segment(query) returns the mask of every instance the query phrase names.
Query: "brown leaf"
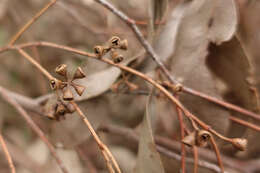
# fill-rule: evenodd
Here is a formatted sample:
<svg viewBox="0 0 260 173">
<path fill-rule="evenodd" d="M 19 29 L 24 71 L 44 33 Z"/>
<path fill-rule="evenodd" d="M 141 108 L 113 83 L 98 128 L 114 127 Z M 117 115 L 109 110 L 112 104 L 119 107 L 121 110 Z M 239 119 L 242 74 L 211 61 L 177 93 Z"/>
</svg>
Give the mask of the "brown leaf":
<svg viewBox="0 0 260 173">
<path fill-rule="evenodd" d="M 216 88 L 216 84 L 214 78 L 207 67 L 205 63 L 208 50 L 209 41 L 215 41 L 220 43 L 231 38 L 235 31 L 237 21 L 236 12 L 233 1 L 219 1 L 221 2 L 206 0 L 195 0 L 193 1 L 184 1 L 177 6 L 172 13 L 171 17 L 164 30 L 156 46 L 157 53 L 162 57 L 162 60 L 166 60 L 170 58 L 168 64 L 172 70 L 172 74 L 181 82 L 185 85 L 210 95 L 221 99 L 221 95 Z M 181 95 L 180 99 L 185 106 L 198 117 L 210 125 L 218 131 L 224 133 L 228 126 L 228 112 L 224 109 L 219 107 L 200 98 L 189 95 Z M 231 13 L 226 13 L 225 17 L 217 15 L 224 9 L 220 7 L 225 5 Z M 232 20 L 234 20 L 231 25 L 226 21 Z M 223 124 L 220 127 L 219 124 Z"/>
<path fill-rule="evenodd" d="M 260 87 L 258 77 L 260 74 L 259 66 L 260 64 L 260 58 L 259 60 L 260 53 L 259 48 L 260 40 L 258 36 L 259 34 L 259 29 L 260 25 L 259 24 L 260 20 L 259 13 L 260 6 L 260 2 L 252 0 L 248 1 L 241 0 L 237 2 L 240 6 L 240 19 L 241 19 L 237 36 L 251 66 L 251 76 L 249 81 L 253 90 L 254 87 L 258 88 L 251 94 L 255 94 L 247 101 L 254 100 L 257 95 L 259 95 L 259 91 Z M 247 149 L 248 156 L 252 157 L 258 155 L 260 151 L 259 148 L 260 142 L 257 140 L 260 136 L 258 132 L 248 129 L 245 135 L 248 140 L 248 151 Z M 257 98 L 258 103 L 251 106 L 254 106 L 250 109 L 259 113 L 259 98 Z M 259 125 L 259 122 L 253 122 L 255 123 Z"/>
<path fill-rule="evenodd" d="M 226 42 L 219 46 L 211 45 L 209 49 L 210 53 L 207 59 L 207 64 L 210 70 L 220 79 L 224 82 L 227 88 L 225 92 L 226 100 L 230 102 L 243 107 L 250 110 L 256 110 L 256 99 L 253 92 L 250 89 L 252 86 L 247 82 L 251 75 L 250 73 L 251 67 L 250 63 L 241 46 L 236 37 L 231 40 L 232 41 Z M 231 123 L 229 134 L 233 137 L 242 135 L 245 129 L 239 125 Z M 234 112 L 230 113 L 235 114 L 241 118 L 246 119 L 246 117 Z"/>
<path fill-rule="evenodd" d="M 155 111 L 148 108 L 154 108 L 155 106 L 152 101 L 152 95 L 150 95 L 147 102 L 146 109 L 146 113 L 145 113 L 143 121 L 141 125 L 140 132 L 140 136 L 138 154 L 137 163 L 136 167 L 134 171 L 136 173 L 164 173 L 164 169 L 162 165 L 159 153 L 157 152 L 154 140 L 153 135 L 151 124 L 151 118 L 152 118 L 157 115 L 153 115 Z"/>
</svg>

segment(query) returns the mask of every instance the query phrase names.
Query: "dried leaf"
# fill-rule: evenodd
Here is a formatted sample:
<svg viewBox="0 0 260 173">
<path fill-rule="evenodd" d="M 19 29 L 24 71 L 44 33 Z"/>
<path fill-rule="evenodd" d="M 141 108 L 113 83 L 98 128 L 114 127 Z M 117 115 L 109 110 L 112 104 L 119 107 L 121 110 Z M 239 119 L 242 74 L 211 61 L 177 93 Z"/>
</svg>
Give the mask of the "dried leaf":
<svg viewBox="0 0 260 173">
<path fill-rule="evenodd" d="M 136 167 L 134 171 L 136 173 L 164 173 L 164 169 L 161 162 L 160 156 L 156 149 L 156 147 L 154 141 L 152 129 L 151 124 L 151 119 L 153 116 L 154 111 L 149 109 L 149 108 L 153 108 L 156 106 L 150 106 L 150 104 L 153 105 L 152 99 L 152 95 L 150 95 L 148 99 L 146 107 L 146 111 L 140 130 L 140 136 L 138 154 L 137 163 Z"/>
<path fill-rule="evenodd" d="M 260 87 L 258 77 L 260 73 L 259 67 L 260 63 L 259 59 L 260 53 L 259 48 L 260 40 L 258 36 L 259 32 L 259 26 L 260 19 L 259 17 L 260 1 L 253 0 L 247 1 L 241 1 L 237 1 L 240 6 L 240 21 L 239 30 L 237 36 L 244 51 L 250 63 L 251 67 L 250 71 L 252 74 L 248 81 L 251 85 L 251 89 L 257 88 L 256 90 L 252 90 L 252 94 L 254 94 L 253 98 L 248 98 L 248 100 L 242 100 L 242 102 L 248 101 L 246 102 L 255 101 L 255 96 L 259 95 Z M 245 136 L 248 140 L 248 145 L 247 156 L 252 157 L 257 156 L 259 152 L 259 146 L 260 142 L 257 140 L 260 136 L 259 133 L 248 128 Z M 257 98 L 257 105 L 252 105 L 251 110 L 259 113 L 259 98 Z M 258 125 L 259 125 L 259 122 L 253 122 Z"/>
<path fill-rule="evenodd" d="M 219 43 L 228 40 L 235 31 L 237 21 L 236 11 L 233 3 L 225 1 L 196 0 L 192 1 L 184 1 L 175 8 L 172 14 L 169 22 L 166 26 L 156 46 L 156 50 L 163 60 L 167 60 L 170 56 L 170 59 L 168 64 L 172 70 L 172 74 L 181 82 L 185 85 L 210 95 L 221 99 L 220 94 L 216 88 L 216 84 L 214 78 L 205 64 L 208 48 L 210 41 L 216 41 Z M 228 119 L 228 112 L 222 108 L 200 98 L 189 95 L 181 95 L 180 99 L 187 108 L 197 116 L 217 130 L 222 133 L 226 131 L 229 124 Z M 227 5 L 228 10 L 230 10 L 226 17 L 219 17 L 214 15 L 219 13 L 219 11 L 220 2 Z M 223 24 L 227 23 L 226 20 L 231 18 L 236 22 L 232 22 L 232 25 L 227 25 L 233 29 L 227 30 L 226 27 L 221 27 Z M 218 125 L 222 123 L 222 127 Z"/>
<path fill-rule="evenodd" d="M 235 1 L 233 0 L 219 0 L 221 1 L 216 1 L 216 6 L 213 12 L 214 12 L 209 24 L 210 25 L 209 36 L 211 41 L 217 44 L 220 44 L 221 42 L 230 40 L 234 35 L 237 29 L 238 21 L 238 12 Z"/>
<path fill-rule="evenodd" d="M 191 47 L 185 47 L 191 51 L 196 50 L 197 46 L 203 42 L 206 44 L 210 41 L 215 42 L 219 44 L 224 41 L 230 40 L 236 31 L 238 21 L 237 12 L 235 4 L 233 0 L 220 0 L 220 1 L 202 0 L 188 1 L 190 2 L 185 1 L 179 4 L 173 11 L 170 18 L 162 32 L 160 38 L 156 47 L 157 52 L 161 55 L 162 59 L 165 60 L 171 56 L 176 50 L 180 40 L 183 42 L 191 42 L 195 46 L 185 45 Z"/>
<path fill-rule="evenodd" d="M 240 44 L 237 39 L 238 38 L 234 38 L 230 41 L 226 42 L 219 46 L 211 45 L 209 49 L 210 53 L 207 59 L 207 64 L 210 70 L 220 79 L 224 82 L 227 88 L 225 92 L 226 99 L 230 102 L 243 107 L 250 110 L 256 110 L 256 99 L 253 92 L 249 89 L 252 87 L 247 81 L 251 76 L 251 65 Z M 239 135 L 240 136 L 242 135 L 245 129 L 240 126 L 232 123 L 230 127 L 229 135 L 234 137 Z M 238 114 L 239 113 L 232 112 L 232 114 L 235 114 L 241 118 L 247 119 L 246 117 Z"/>
<path fill-rule="evenodd" d="M 163 21 L 164 17 L 165 18 L 168 8 L 168 0 L 150 0 L 149 2 L 150 8 L 149 12 L 150 20 L 150 25 L 151 23 L 153 27 L 153 31 L 154 29 L 156 30 L 158 29 L 158 25 L 159 27 Z"/>
</svg>

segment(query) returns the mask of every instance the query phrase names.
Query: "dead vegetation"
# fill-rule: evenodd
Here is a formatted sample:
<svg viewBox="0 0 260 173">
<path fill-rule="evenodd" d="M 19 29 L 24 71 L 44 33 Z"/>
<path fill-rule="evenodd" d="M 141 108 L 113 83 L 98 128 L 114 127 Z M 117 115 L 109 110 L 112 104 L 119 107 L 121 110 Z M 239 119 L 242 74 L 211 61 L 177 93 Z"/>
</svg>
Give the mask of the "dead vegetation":
<svg viewBox="0 0 260 173">
<path fill-rule="evenodd" d="M 2 0 L 0 4 L 0 56 L 1 60 L 0 67 L 0 120 L 1 128 L 0 139 L 1 149 L 0 172 L 32 172 L 95 173 L 99 172 L 120 173 L 162 173 L 166 172 L 199 173 L 223 172 L 234 173 L 255 173 L 260 171 L 259 162 L 259 123 L 260 119 L 259 108 L 259 51 L 258 46 L 260 41 L 258 34 L 260 2 L 252 0 L 173 0 L 133 0 L 129 1 L 85 0 L 14 1 Z"/>
</svg>

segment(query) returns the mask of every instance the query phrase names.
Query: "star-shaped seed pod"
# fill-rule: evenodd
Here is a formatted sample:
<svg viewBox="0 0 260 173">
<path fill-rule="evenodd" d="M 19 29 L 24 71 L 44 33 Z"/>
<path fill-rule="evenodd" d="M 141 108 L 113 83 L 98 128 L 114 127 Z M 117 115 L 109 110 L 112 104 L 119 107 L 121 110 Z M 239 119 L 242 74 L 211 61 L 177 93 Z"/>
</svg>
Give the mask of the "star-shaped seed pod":
<svg viewBox="0 0 260 173">
<path fill-rule="evenodd" d="M 65 64 L 61 64 L 55 68 L 55 72 L 59 75 L 65 78 L 64 82 L 60 80 L 55 78 L 50 81 L 51 88 L 54 90 L 58 90 L 62 91 L 62 97 L 58 97 L 58 99 L 48 107 L 51 107 L 46 110 L 47 116 L 51 119 L 58 120 L 65 119 L 65 114 L 68 113 L 73 113 L 75 110 L 75 108 L 70 101 L 72 101 L 74 98 L 73 94 L 71 90 L 73 88 L 79 96 L 81 96 L 85 90 L 85 87 L 74 82 L 74 80 L 78 79 L 82 79 L 86 77 L 85 73 L 83 71 L 80 67 L 78 67 L 73 75 L 72 79 L 68 79 L 68 74 L 67 65 Z"/>
<path fill-rule="evenodd" d="M 57 67 L 56 66 L 55 72 L 65 78 L 65 80 L 64 82 L 60 81 L 54 81 L 54 82 L 63 84 L 62 85 L 61 87 L 57 86 L 56 85 L 56 89 L 61 89 L 63 94 L 63 100 L 66 101 L 72 101 L 74 98 L 73 94 L 71 90 L 71 88 L 75 88 L 74 89 L 79 96 L 81 96 L 85 90 L 85 87 L 81 85 L 75 83 L 74 80 L 78 79 L 82 79 L 86 77 L 86 76 L 81 67 L 77 67 L 77 68 L 73 76 L 72 80 L 69 80 L 68 77 L 67 66 L 66 64 L 62 64 Z"/>
</svg>

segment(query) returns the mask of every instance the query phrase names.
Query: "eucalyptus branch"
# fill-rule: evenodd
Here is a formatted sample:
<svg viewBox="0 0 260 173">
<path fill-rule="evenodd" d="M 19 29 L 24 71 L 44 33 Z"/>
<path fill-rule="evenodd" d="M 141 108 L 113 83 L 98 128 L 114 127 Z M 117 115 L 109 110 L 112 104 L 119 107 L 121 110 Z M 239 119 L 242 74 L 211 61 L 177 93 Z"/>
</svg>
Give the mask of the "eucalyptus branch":
<svg viewBox="0 0 260 173">
<path fill-rule="evenodd" d="M 183 111 L 184 115 L 191 119 L 201 126 L 204 129 L 214 134 L 224 140 L 231 143 L 234 142 L 230 139 L 225 137 L 214 130 L 208 125 L 202 121 L 193 114 L 186 109 L 179 100 L 170 93 L 167 89 L 151 78 L 144 74 L 140 72 L 129 67 L 125 66 L 121 64 L 115 63 L 112 61 L 108 59 L 102 58 L 97 57 L 96 54 L 83 51 L 69 47 L 47 42 L 39 42 L 35 43 L 29 43 L 14 47 L 10 46 L 8 47 L 2 48 L 2 51 L 4 51 L 12 49 L 16 49 L 20 50 L 23 48 L 33 46 L 44 46 L 56 48 L 68 51 L 68 52 L 75 53 L 81 55 L 86 56 L 90 58 L 96 59 L 116 67 L 120 68 L 120 69 L 135 75 L 139 77 L 148 82 L 160 91 L 174 104 Z M 49 76 L 48 72 L 46 72 L 40 68 L 42 66 L 34 64 L 34 63 L 38 63 L 36 61 L 32 62 L 37 68 L 50 79 L 56 79 L 51 76 L 52 75 Z M 33 59 L 28 57 L 27 57 L 29 59 Z M 0 48 L 0 52 L 1 54 L 1 50 Z M 260 119 L 260 115 L 258 118 Z"/>
<path fill-rule="evenodd" d="M 224 101 L 214 97 L 198 91 L 183 85 L 174 78 L 169 71 L 161 61 L 159 56 L 156 53 L 151 45 L 144 37 L 142 33 L 138 27 L 137 26 L 135 21 L 129 17 L 124 13 L 118 9 L 116 7 L 106 0 L 94 0 L 109 10 L 114 14 L 117 16 L 131 28 L 141 44 L 142 44 L 146 51 L 150 56 L 156 63 L 160 68 L 168 79 L 174 84 L 176 85 L 178 84 L 182 86 L 182 91 L 189 94 L 200 97 L 214 103 L 222 106 L 229 109 L 249 116 L 258 120 L 260 120 L 260 115 L 256 114 L 252 112 L 230 103 Z"/>
<path fill-rule="evenodd" d="M 5 154 L 6 158 L 8 162 L 9 167 L 11 171 L 11 173 L 16 173 L 16 172 L 12 159 L 10 154 L 6 145 L 6 143 L 1 133 L 0 134 L 0 143 L 2 147 Z"/>
</svg>

